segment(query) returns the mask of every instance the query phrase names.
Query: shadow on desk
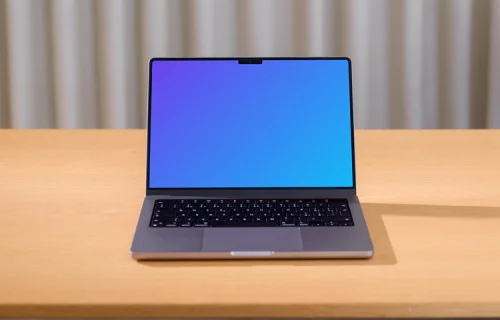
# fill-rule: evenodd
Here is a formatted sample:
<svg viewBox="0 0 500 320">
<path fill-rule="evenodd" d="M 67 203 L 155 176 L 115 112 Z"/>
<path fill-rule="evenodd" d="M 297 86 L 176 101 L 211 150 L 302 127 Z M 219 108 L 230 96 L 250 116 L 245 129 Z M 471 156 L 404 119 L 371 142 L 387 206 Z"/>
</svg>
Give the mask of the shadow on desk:
<svg viewBox="0 0 500 320">
<path fill-rule="evenodd" d="M 397 263 L 396 257 L 383 221 L 383 216 L 411 216 L 445 218 L 447 217 L 454 218 L 460 217 L 477 219 L 484 218 L 500 218 L 499 208 L 451 206 L 422 205 L 404 204 L 372 204 L 366 203 L 362 205 L 366 220 L 375 249 L 375 253 L 372 259 L 364 260 L 347 259 L 327 260 L 237 260 L 215 261 L 152 261 L 138 262 L 149 267 L 204 267 L 202 266 L 212 267 L 216 265 L 220 267 L 228 266 L 230 267 L 241 266 L 243 267 L 265 265 L 323 266 L 327 265 L 331 266 L 338 265 L 368 266 L 373 265 L 393 265 Z"/>
</svg>

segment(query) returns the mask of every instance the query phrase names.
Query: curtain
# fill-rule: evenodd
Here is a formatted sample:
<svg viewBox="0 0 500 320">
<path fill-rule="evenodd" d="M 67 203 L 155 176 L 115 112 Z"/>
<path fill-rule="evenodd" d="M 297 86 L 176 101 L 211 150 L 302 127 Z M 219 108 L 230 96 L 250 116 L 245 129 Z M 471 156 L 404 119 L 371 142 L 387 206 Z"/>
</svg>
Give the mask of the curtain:
<svg viewBox="0 0 500 320">
<path fill-rule="evenodd" d="M 349 56 L 353 61 L 353 86 L 356 128 L 500 128 L 500 0 L 185 0 L 0 0 L 0 128 L 143 128 L 146 124 L 147 102 L 147 67 L 149 58 L 154 56 L 177 57 L 204 56 Z"/>
</svg>

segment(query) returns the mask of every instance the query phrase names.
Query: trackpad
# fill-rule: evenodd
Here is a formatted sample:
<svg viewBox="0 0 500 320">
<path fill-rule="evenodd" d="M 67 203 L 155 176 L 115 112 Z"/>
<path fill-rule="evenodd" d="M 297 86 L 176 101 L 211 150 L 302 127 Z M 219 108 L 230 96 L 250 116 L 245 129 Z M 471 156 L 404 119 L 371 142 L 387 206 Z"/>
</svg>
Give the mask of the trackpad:
<svg viewBox="0 0 500 320">
<path fill-rule="evenodd" d="M 283 252 L 302 251 L 302 240 L 299 228 L 271 228 L 209 228 L 205 229 L 203 241 L 202 251 L 207 252 L 253 251 L 268 251 Z"/>
</svg>

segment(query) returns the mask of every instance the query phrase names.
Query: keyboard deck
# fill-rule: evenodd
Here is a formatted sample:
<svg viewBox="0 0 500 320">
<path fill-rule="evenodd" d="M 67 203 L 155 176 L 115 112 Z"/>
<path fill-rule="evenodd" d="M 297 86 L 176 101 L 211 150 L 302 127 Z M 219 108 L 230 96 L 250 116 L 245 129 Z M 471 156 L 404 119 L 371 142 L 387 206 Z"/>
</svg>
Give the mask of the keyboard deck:
<svg viewBox="0 0 500 320">
<path fill-rule="evenodd" d="M 150 227 L 157 228 L 200 227 L 346 227 L 354 225 L 347 200 L 337 199 L 234 199 L 172 200 L 156 200 L 151 220 Z"/>
</svg>

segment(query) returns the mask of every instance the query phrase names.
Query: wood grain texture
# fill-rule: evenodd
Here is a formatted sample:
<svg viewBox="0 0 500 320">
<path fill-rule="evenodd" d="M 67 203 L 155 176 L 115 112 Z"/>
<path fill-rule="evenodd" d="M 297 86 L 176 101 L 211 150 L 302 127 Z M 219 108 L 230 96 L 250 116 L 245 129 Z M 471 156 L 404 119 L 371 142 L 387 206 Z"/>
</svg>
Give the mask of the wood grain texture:
<svg viewBox="0 0 500 320">
<path fill-rule="evenodd" d="M 500 316 L 500 131 L 358 131 L 356 135 L 358 188 L 375 248 L 374 259 L 366 261 L 345 260 L 331 261 L 137 262 L 130 258 L 129 249 L 145 191 L 145 155 L 146 135 L 144 131 L 50 131 L 40 130 L 26 131 L 0 130 L 0 317 L 327 317 L 416 317 L 441 316 L 474 317 Z"/>
</svg>

